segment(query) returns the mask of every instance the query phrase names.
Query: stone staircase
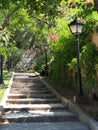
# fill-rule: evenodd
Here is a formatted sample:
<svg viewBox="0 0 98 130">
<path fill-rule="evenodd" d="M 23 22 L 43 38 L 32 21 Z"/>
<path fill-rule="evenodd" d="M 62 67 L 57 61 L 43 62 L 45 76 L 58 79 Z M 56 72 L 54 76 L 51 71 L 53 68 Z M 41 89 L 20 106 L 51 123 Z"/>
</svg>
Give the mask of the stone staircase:
<svg viewBox="0 0 98 130">
<path fill-rule="evenodd" d="M 6 103 L 4 106 L 4 112 L 3 114 L 1 123 L 2 125 L 6 123 L 8 124 L 17 123 L 43 123 L 43 124 L 48 122 L 51 123 L 64 123 L 64 125 L 69 122 L 72 124 L 77 123 L 78 129 L 75 129 L 76 130 L 89 130 L 86 126 L 81 123 L 76 115 L 68 110 L 67 106 L 63 105 L 58 97 L 46 86 L 41 82 L 39 78 L 27 73 L 18 73 L 14 75 L 14 77 L 12 85 L 7 96 Z M 67 130 L 74 130 L 74 129 L 72 126 L 71 128 Z M 68 129 L 63 129 L 66 130 Z M 61 127 L 60 129 L 62 129 Z M 50 130 L 52 130 L 51 128 Z"/>
</svg>

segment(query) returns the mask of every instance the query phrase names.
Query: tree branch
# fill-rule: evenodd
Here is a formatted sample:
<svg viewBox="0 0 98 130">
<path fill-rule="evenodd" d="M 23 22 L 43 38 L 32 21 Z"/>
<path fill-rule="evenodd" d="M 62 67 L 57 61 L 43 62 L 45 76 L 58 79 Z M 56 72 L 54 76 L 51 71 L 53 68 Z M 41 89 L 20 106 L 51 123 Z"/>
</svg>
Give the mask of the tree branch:
<svg viewBox="0 0 98 130">
<path fill-rule="evenodd" d="M 11 17 L 16 11 L 17 10 L 19 9 L 18 5 L 12 12 L 8 12 L 6 16 L 5 15 L 5 19 L 2 25 L 1 24 L 2 28 L 1 26 L 0 30 L 3 30 L 10 25 L 11 19 Z"/>
<path fill-rule="evenodd" d="M 36 16 L 32 16 L 35 18 L 39 21 L 44 23 L 48 25 L 49 28 L 54 27 L 54 23 L 52 22 L 53 23 L 50 22 L 46 19 L 42 19 Z"/>
</svg>

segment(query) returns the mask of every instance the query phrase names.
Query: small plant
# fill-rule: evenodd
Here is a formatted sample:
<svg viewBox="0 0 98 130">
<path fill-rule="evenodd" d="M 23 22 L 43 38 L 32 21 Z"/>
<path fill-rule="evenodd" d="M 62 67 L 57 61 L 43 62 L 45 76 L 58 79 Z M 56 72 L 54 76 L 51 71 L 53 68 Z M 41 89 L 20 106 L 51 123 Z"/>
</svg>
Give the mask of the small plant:
<svg viewBox="0 0 98 130">
<path fill-rule="evenodd" d="M 4 84 L 5 86 L 1 88 L 0 89 L 0 103 L 2 101 L 4 94 L 8 86 L 10 80 L 12 76 L 12 72 L 8 72 L 4 70 L 3 72 L 3 76 Z"/>
</svg>

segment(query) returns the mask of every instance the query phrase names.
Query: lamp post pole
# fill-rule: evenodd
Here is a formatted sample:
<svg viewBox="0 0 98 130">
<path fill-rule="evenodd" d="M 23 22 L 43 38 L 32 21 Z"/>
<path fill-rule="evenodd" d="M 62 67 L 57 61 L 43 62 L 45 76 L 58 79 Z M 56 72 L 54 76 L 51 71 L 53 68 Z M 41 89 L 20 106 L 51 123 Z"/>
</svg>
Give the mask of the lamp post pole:
<svg viewBox="0 0 98 130">
<path fill-rule="evenodd" d="M 45 76 L 48 76 L 48 69 L 47 58 L 47 49 L 45 53 L 46 53 L 46 61 L 45 72 Z"/>
<path fill-rule="evenodd" d="M 82 96 L 83 94 L 82 84 L 81 77 L 81 67 L 80 54 L 80 48 L 79 43 L 80 45 L 79 40 L 79 36 L 80 35 L 76 34 L 76 38 L 77 48 L 77 63 L 78 75 L 78 79 L 79 91 L 79 95 Z"/>
<path fill-rule="evenodd" d="M 0 59 L 0 84 L 4 84 L 3 77 L 3 56 L 1 54 Z"/>
<path fill-rule="evenodd" d="M 45 75 L 47 78 L 48 74 L 48 60 L 47 53 L 49 44 L 47 42 L 45 45 L 44 43 L 45 51 Z"/>
<path fill-rule="evenodd" d="M 1 83 L 4 87 L 3 74 L 3 62 L 4 58 L 2 54 L 0 56 L 0 85 Z M 2 43 L 0 47 L 2 48 L 2 47 L 6 45 L 3 43 L 4 41 L 5 43 L 5 39 L 3 39 L 5 37 L 2 37 L 1 43 L 2 42 Z"/>
<path fill-rule="evenodd" d="M 70 29 L 73 35 L 74 34 L 76 37 L 77 51 L 77 69 L 78 73 L 77 71 L 78 75 L 77 73 L 78 81 L 79 91 L 78 92 L 79 96 L 83 96 L 83 91 L 81 77 L 81 69 L 80 56 L 80 48 L 79 43 L 80 45 L 79 40 L 79 34 L 81 34 L 83 25 L 83 23 L 79 21 L 76 19 L 70 23 L 69 26 Z"/>
</svg>

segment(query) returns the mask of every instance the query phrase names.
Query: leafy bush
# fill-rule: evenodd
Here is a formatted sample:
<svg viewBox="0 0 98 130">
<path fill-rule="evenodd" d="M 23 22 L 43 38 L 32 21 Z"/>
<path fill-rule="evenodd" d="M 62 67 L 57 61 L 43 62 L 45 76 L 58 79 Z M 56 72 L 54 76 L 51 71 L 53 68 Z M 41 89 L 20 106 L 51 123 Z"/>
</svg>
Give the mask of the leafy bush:
<svg viewBox="0 0 98 130">
<path fill-rule="evenodd" d="M 43 70 L 44 70 L 45 64 L 45 55 L 41 55 L 36 61 L 36 65 L 34 66 L 34 70 L 40 72 Z"/>
<path fill-rule="evenodd" d="M 51 66 L 50 67 L 50 76 L 51 76 L 50 78 L 59 84 L 64 85 L 69 85 L 69 83 L 71 87 L 72 85 L 70 83 L 73 78 L 74 78 L 70 72 L 69 74 L 68 64 L 71 62 L 72 58 L 76 57 L 76 53 L 75 51 L 76 45 L 74 37 L 72 35 L 69 30 L 68 25 L 64 24 L 64 20 L 63 22 L 64 19 L 62 19 L 62 23 L 61 21 L 57 21 L 61 23 L 58 25 L 57 31 L 59 38 L 57 43 L 52 43 L 52 47 L 55 47 L 53 48 L 54 52 L 54 61 L 53 61 Z"/>
<path fill-rule="evenodd" d="M 15 47 L 16 48 L 9 48 L 9 52 L 8 57 L 11 61 L 11 66 L 14 67 L 15 67 L 16 64 L 21 60 L 22 56 L 22 54 L 20 50 Z"/>
<path fill-rule="evenodd" d="M 56 25 L 57 25 L 54 29 L 54 31 L 52 28 L 52 33 L 56 33 L 58 37 L 58 41 L 55 43 L 54 44 L 52 40 L 51 43 L 51 47 L 53 48 L 54 52 L 54 60 L 50 69 L 51 79 L 61 85 L 67 86 L 72 88 L 75 89 L 78 87 L 77 82 L 77 62 L 76 47 L 75 36 L 71 35 L 71 32 L 69 31 L 68 24 L 70 21 L 71 19 L 71 22 L 76 15 L 77 17 L 80 21 L 85 23 L 82 33 L 79 39 L 81 44 L 80 45 L 80 52 L 82 77 L 83 87 L 84 91 L 88 93 L 91 92 L 92 88 L 94 88 L 96 84 L 96 72 L 97 74 L 96 66 L 98 63 L 97 56 L 98 58 L 98 51 L 96 47 L 92 42 L 92 36 L 95 30 L 96 30 L 96 26 L 94 26 L 98 24 L 98 13 L 95 13 L 97 12 L 93 10 L 93 4 L 91 1 L 90 5 L 91 3 L 90 7 L 87 2 L 85 4 L 85 0 L 82 1 L 84 2 L 73 2 L 75 6 L 76 7 L 68 6 L 70 9 L 64 7 L 67 7 L 67 5 L 62 7 L 63 10 L 61 12 L 63 16 L 60 18 L 56 19 Z"/>
<path fill-rule="evenodd" d="M 36 60 L 36 63 L 34 67 L 34 70 L 40 73 L 43 71 L 45 71 L 46 61 L 46 55 L 44 53 L 43 55 L 39 55 L 41 56 Z M 46 62 L 49 62 L 51 58 L 51 55 L 49 54 L 47 55 L 47 59 L 48 61 Z"/>
<path fill-rule="evenodd" d="M 92 88 L 94 88 L 96 85 L 97 81 L 96 77 L 97 79 L 97 70 L 96 66 L 98 63 L 98 51 L 96 46 L 94 45 L 96 44 L 86 44 L 86 45 L 82 47 L 81 57 L 82 59 L 82 68 L 83 82 L 84 90 L 87 92 L 91 92 Z"/>
</svg>

